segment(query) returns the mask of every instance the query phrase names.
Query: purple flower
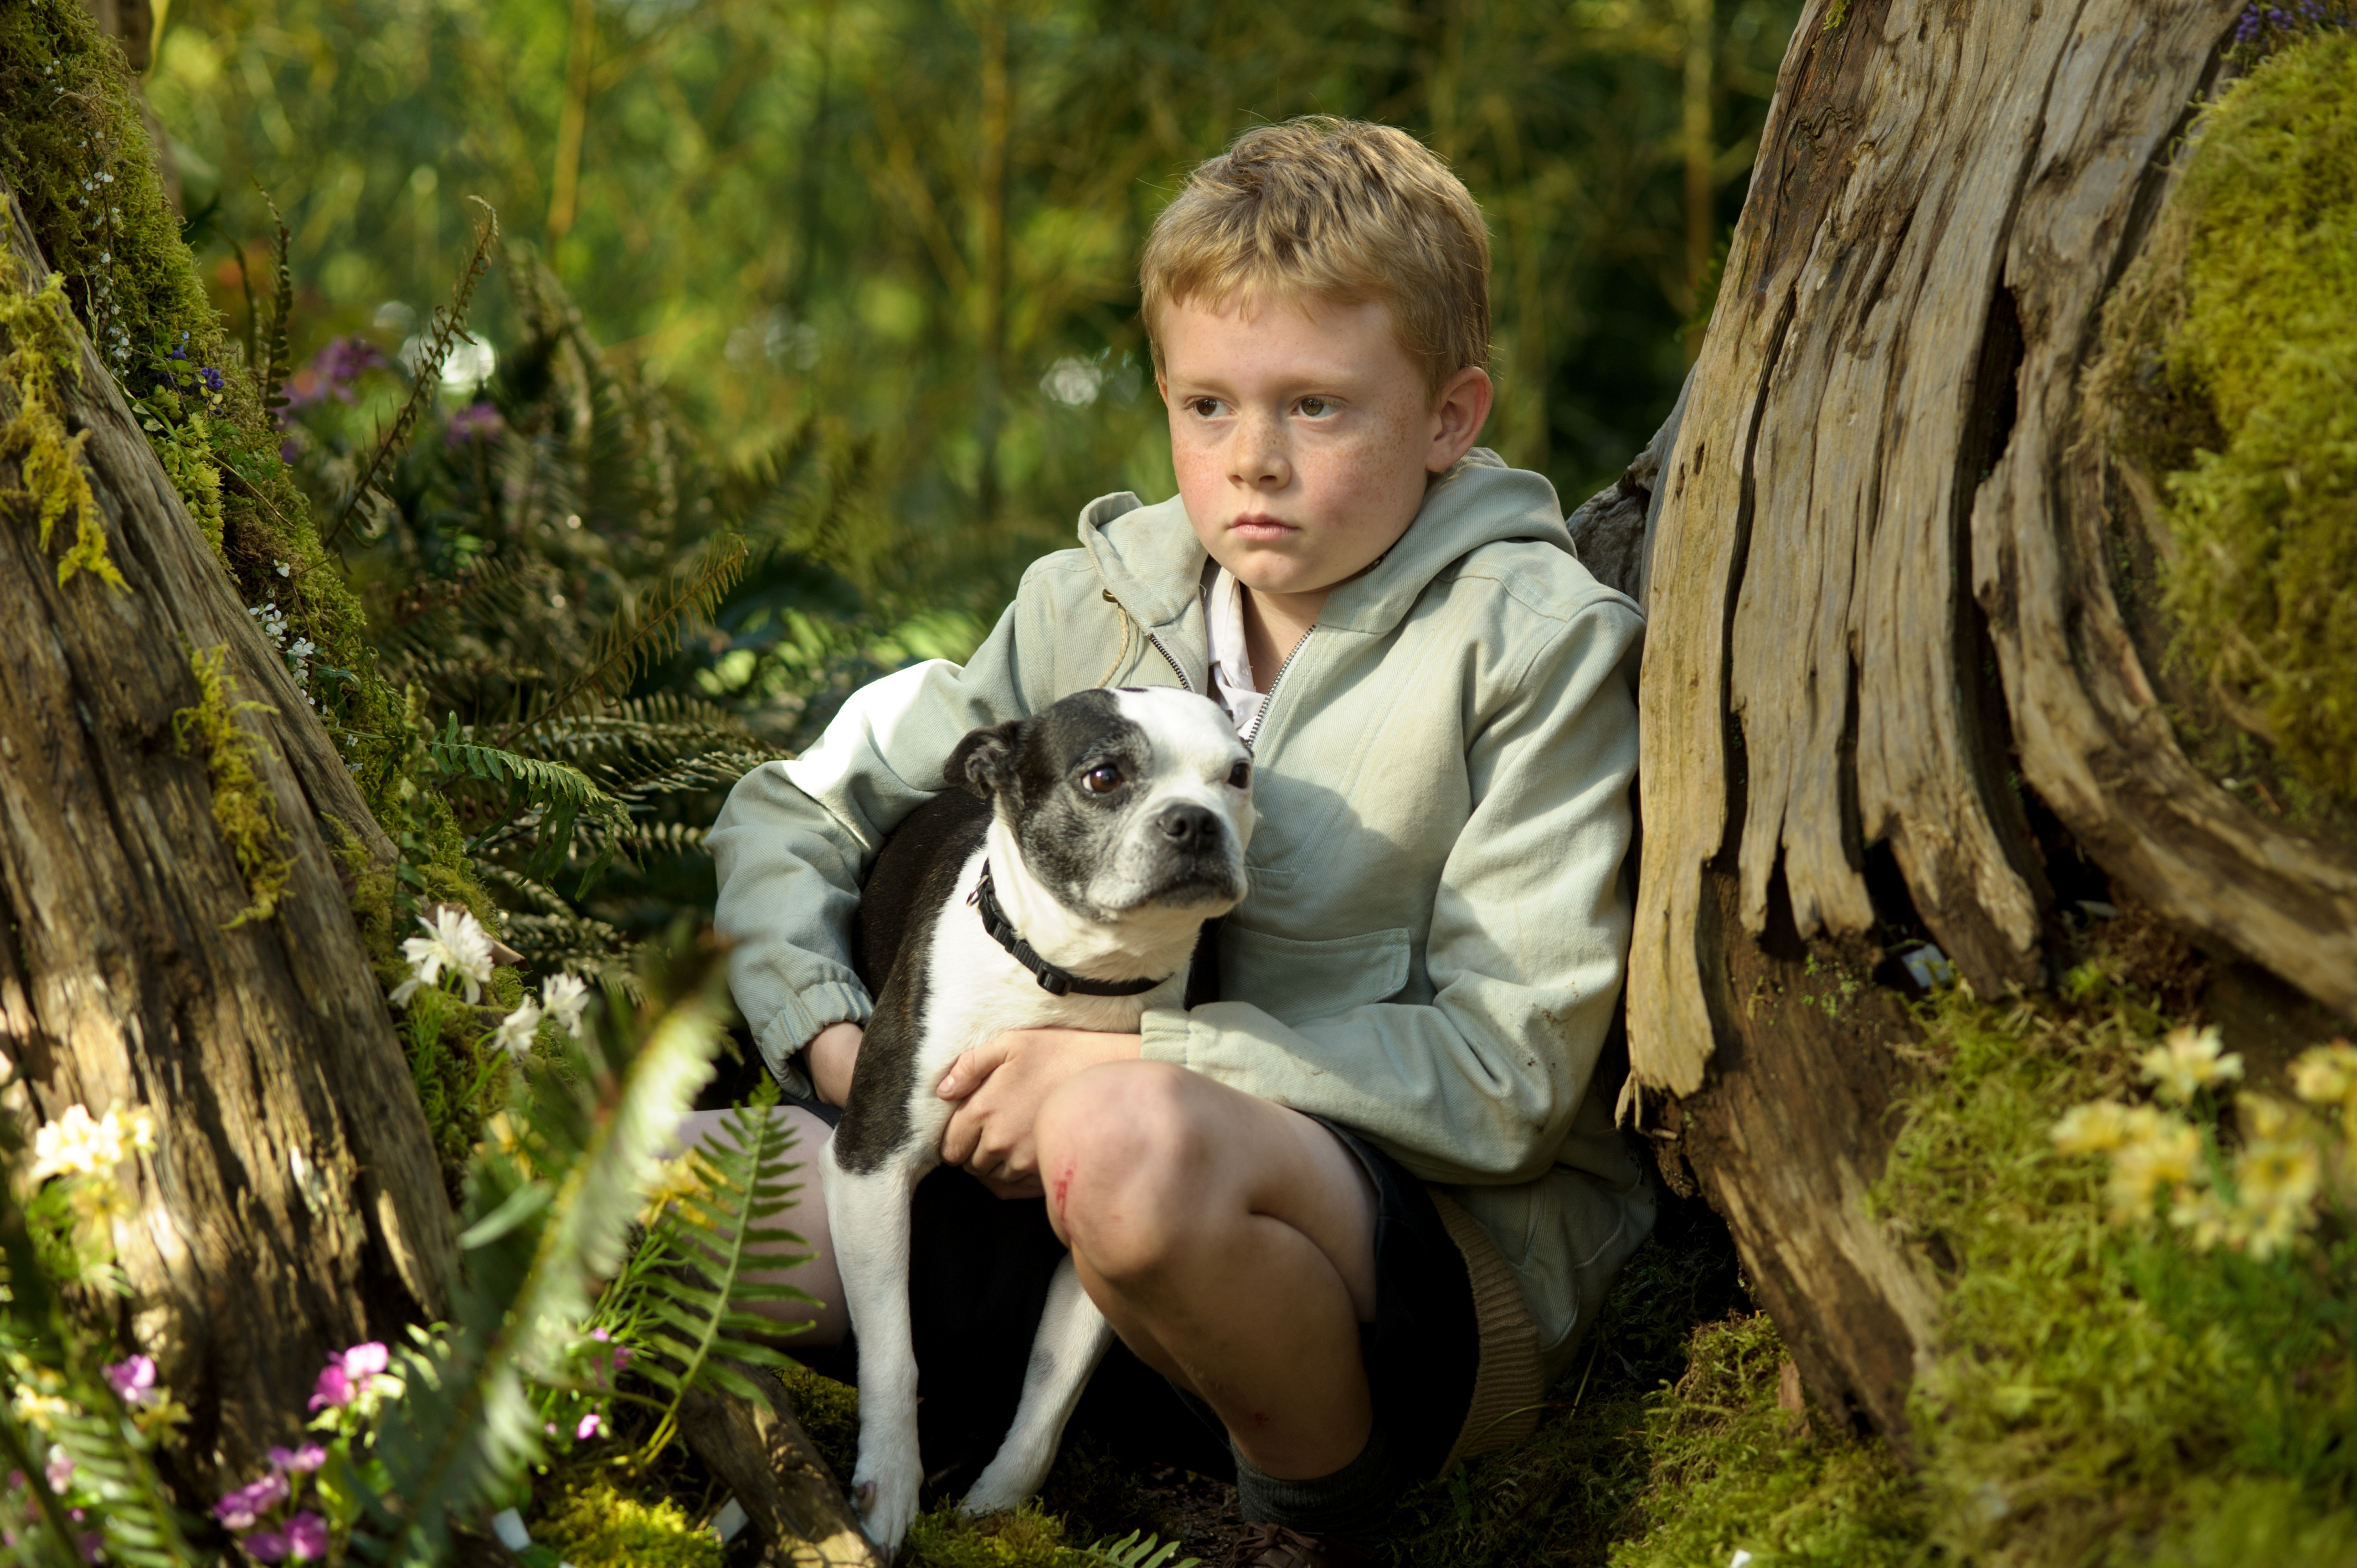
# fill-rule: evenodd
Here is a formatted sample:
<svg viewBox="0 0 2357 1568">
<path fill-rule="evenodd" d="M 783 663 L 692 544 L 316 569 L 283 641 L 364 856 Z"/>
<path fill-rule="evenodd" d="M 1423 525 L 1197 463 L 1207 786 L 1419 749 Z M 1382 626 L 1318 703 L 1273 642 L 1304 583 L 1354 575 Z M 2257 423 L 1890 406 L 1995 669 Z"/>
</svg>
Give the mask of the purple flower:
<svg viewBox="0 0 2357 1568">
<path fill-rule="evenodd" d="M 223 390 L 225 383 L 223 375 L 217 368 L 210 366 L 204 366 L 198 372 L 198 376 L 208 391 L 218 393 Z"/>
<path fill-rule="evenodd" d="M 145 1355 L 135 1354 L 123 1361 L 105 1366 L 102 1374 L 118 1397 L 126 1403 L 143 1407 L 157 1399 L 156 1365 L 152 1359 Z"/>
<path fill-rule="evenodd" d="M 467 442 L 495 437 L 505 430 L 503 420 L 498 409 L 490 402 L 479 400 L 450 416 L 445 434 L 446 445 L 454 446 Z"/>
<path fill-rule="evenodd" d="M 363 337 L 352 336 L 332 340 L 315 356 L 312 366 L 322 383 L 318 396 L 331 393 L 349 404 L 355 400 L 350 384 L 369 371 L 384 367 L 388 361 L 375 344 Z"/>
<path fill-rule="evenodd" d="M 296 461 L 299 455 L 299 447 L 296 442 L 290 437 L 282 440 L 279 452 L 283 462 L 290 465 Z"/>
<path fill-rule="evenodd" d="M 629 1347 L 618 1346 L 612 1349 L 612 1364 L 617 1373 L 627 1368 L 634 1354 Z"/>
<path fill-rule="evenodd" d="M 327 1459 L 326 1450 L 318 1444 L 307 1444 L 293 1450 L 274 1446 L 269 1451 L 269 1460 L 274 1469 L 282 1474 L 305 1474 L 318 1470 Z"/>
<path fill-rule="evenodd" d="M 287 1500 L 290 1494 L 288 1485 L 283 1475 L 274 1471 L 253 1482 L 225 1494 L 214 1507 L 213 1512 L 224 1526 L 233 1531 L 251 1530 L 263 1515 Z"/>
<path fill-rule="evenodd" d="M 86 1563 L 94 1564 L 101 1563 L 103 1558 L 103 1533 L 96 1531 L 87 1531 L 78 1535 L 77 1544 L 82 1559 Z"/>
<path fill-rule="evenodd" d="M 186 362 L 189 357 L 184 344 L 171 349 L 167 357 L 173 360 Z"/>
<path fill-rule="evenodd" d="M 315 1412 L 326 1407 L 342 1407 L 351 1403 L 356 1392 L 351 1380 L 339 1361 L 331 1361 L 319 1374 L 315 1385 L 315 1391 L 308 1402 L 308 1408 Z"/>
<path fill-rule="evenodd" d="M 328 1548 L 328 1531 L 325 1521 L 318 1514 L 306 1511 L 296 1514 L 288 1522 L 285 1533 L 287 1544 L 295 1560 L 303 1561 L 324 1556 Z"/>
<path fill-rule="evenodd" d="M 587 1441 L 601 1434 L 604 1425 L 601 1415 L 593 1412 L 582 1417 L 575 1431 L 576 1441 Z"/>
<path fill-rule="evenodd" d="M 341 1364 L 346 1374 L 354 1380 L 385 1372 L 389 1366 L 389 1350 L 382 1342 L 365 1342 L 350 1347 L 340 1354 Z"/>
<path fill-rule="evenodd" d="M 247 1553 L 263 1563 L 274 1563 L 284 1560 L 288 1553 L 289 1542 L 286 1533 L 274 1530 L 259 1530 L 246 1537 L 241 1543 Z"/>
</svg>

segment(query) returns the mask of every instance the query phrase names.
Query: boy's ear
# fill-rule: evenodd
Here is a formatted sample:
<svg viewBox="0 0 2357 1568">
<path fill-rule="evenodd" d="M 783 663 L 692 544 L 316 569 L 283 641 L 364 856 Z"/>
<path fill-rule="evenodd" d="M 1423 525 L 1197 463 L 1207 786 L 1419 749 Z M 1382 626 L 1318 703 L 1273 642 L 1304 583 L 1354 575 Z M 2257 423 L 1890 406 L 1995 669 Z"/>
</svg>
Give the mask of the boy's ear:
<svg viewBox="0 0 2357 1568">
<path fill-rule="evenodd" d="M 948 782 L 987 800 L 1012 779 L 1023 720 L 1012 720 L 995 726 L 974 730 L 962 738 L 952 751 L 944 770 Z"/>
</svg>

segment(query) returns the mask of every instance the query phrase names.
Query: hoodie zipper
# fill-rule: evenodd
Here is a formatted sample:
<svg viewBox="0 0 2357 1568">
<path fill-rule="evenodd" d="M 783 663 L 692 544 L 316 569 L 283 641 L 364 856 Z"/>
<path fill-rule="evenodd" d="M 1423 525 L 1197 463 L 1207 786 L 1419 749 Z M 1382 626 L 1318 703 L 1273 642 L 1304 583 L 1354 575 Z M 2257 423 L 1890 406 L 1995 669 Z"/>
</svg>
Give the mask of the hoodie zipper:
<svg viewBox="0 0 2357 1568">
<path fill-rule="evenodd" d="M 1313 624 L 1302 636 L 1279 667 L 1249 729 L 1241 736 L 1247 747 L 1253 747 L 1287 671 L 1317 628 Z"/>
<path fill-rule="evenodd" d="M 1196 692 L 1189 678 L 1178 660 L 1163 643 L 1159 638 L 1149 631 L 1145 633 L 1146 639 L 1162 656 L 1176 674 L 1183 689 L 1191 693 Z"/>
<path fill-rule="evenodd" d="M 1110 589 L 1102 589 L 1101 594 L 1105 602 L 1113 604 L 1124 620 L 1125 640 L 1127 625 L 1134 622 L 1138 626 L 1141 635 L 1163 658 L 1176 675 L 1182 689 L 1193 694 L 1196 691 L 1186 671 L 1180 662 L 1157 636 L 1146 628 L 1143 621 L 1133 616 Z"/>
</svg>

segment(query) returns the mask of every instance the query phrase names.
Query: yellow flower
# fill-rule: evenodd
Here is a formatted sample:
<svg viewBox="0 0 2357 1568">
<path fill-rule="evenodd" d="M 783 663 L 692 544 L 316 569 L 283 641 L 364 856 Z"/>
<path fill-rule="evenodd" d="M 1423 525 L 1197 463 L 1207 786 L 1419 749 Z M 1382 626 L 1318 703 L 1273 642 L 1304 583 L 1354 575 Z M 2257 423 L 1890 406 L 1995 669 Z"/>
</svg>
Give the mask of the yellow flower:
<svg viewBox="0 0 2357 1568">
<path fill-rule="evenodd" d="M 51 1432 L 55 1422 L 61 1418 L 70 1418 L 80 1413 L 77 1406 L 68 1400 L 45 1393 L 21 1383 L 15 1391 L 12 1402 L 15 1415 L 20 1421 L 45 1434 Z"/>
<path fill-rule="evenodd" d="M 2270 1140 L 2252 1143 L 2235 1159 L 2236 1205 L 2244 1229 L 2238 1244 L 2245 1245 L 2253 1257 L 2263 1260 L 2289 1247 L 2297 1231 L 2314 1222 L 2312 1203 L 2321 1186 L 2321 1162 L 2314 1146 L 2305 1142 Z"/>
<path fill-rule="evenodd" d="M 659 1167 L 641 1213 L 642 1222 L 651 1223 L 673 1204 L 689 1198 L 709 1197 L 710 1189 L 700 1151 L 692 1149 Z"/>
<path fill-rule="evenodd" d="M 2106 1153 L 2118 1149 L 2136 1133 L 2136 1118 L 2131 1108 L 2115 1101 L 2100 1101 L 2080 1105 L 2065 1114 L 2051 1129 L 2050 1136 L 2061 1154 Z"/>
<path fill-rule="evenodd" d="M 2201 1136 L 2193 1127 L 2174 1117 L 2138 1107 L 2147 1114 L 2136 1135 L 2115 1151 L 2109 1190 L 2114 1219 L 2127 1223 L 2150 1217 L 2154 1198 L 2193 1178 L 2201 1151 Z"/>
<path fill-rule="evenodd" d="M 2169 1212 L 2170 1224 L 2189 1231 L 2190 1243 L 2199 1251 L 2209 1251 L 2223 1240 L 2240 1246 L 2243 1233 L 2240 1212 L 2210 1189 L 2181 1189 Z"/>
<path fill-rule="evenodd" d="M 2162 1098 L 2181 1104 L 2190 1102 L 2197 1092 L 2242 1077 L 2242 1060 L 2239 1054 L 2222 1053 L 2222 1037 L 2216 1026 L 2205 1026 L 2198 1030 L 2182 1026 L 2169 1033 L 2162 1044 L 2139 1055 L 2138 1063 L 2146 1076 L 2155 1082 Z"/>
<path fill-rule="evenodd" d="M 2295 1091 L 2305 1102 L 2319 1106 L 2343 1105 L 2357 1098 L 2357 1047 L 2342 1039 L 2305 1050 L 2292 1064 L 2292 1079 Z"/>
</svg>

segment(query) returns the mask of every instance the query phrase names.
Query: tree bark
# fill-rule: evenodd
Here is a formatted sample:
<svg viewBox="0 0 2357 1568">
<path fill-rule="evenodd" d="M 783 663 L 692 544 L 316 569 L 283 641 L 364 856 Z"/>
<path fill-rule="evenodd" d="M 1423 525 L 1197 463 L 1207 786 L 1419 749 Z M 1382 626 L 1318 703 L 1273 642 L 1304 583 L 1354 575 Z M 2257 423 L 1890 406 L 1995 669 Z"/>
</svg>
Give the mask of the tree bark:
<svg viewBox="0 0 2357 1568">
<path fill-rule="evenodd" d="M 2080 389 L 2107 293 L 2143 243 L 2169 185 L 2171 149 L 2216 76 L 2239 0 L 2088 0 L 2037 5 L 1940 0 L 1815 0 L 1794 33 L 1705 347 L 1658 465 L 1582 510 L 1591 529 L 1645 511 L 1635 572 L 1651 619 L 1641 690 L 1643 851 L 1628 1004 L 1632 1073 L 1622 1111 L 1675 1148 L 1724 1213 L 1818 1398 L 1900 1434 L 1907 1378 L 1931 1348 L 1937 1302 L 1930 1271 L 1861 1206 L 1892 1133 L 1884 1112 L 1908 1076 L 1906 1011 L 1870 986 L 1876 929 L 1923 929 L 1983 994 L 2050 983 L 2066 958 L 2056 880 L 2083 854 L 2123 893 L 2221 955 L 2261 966 L 2344 1016 L 2357 1016 L 2357 847 L 2301 837 L 2246 809 L 2182 757 L 2114 596 L 2108 565 L 2119 489 L 2099 432 L 2082 426 Z"/>
<path fill-rule="evenodd" d="M 841 1483 L 816 1454 L 794 1416 L 784 1390 L 770 1374 L 740 1365 L 736 1369 L 765 1391 L 766 1402 L 759 1403 L 718 1389 L 693 1390 L 682 1403 L 680 1432 L 693 1454 L 732 1491 L 759 1542 L 756 1551 L 730 1553 L 731 1563 L 759 1564 L 763 1568 L 883 1568 L 884 1560 L 868 1541 L 846 1501 Z"/>
<path fill-rule="evenodd" d="M 156 1357 L 163 1377 L 195 1416 L 180 1452 L 196 1492 L 257 1471 L 268 1444 L 292 1442 L 328 1352 L 438 1315 L 456 1255 L 450 1217 L 417 1095 L 357 933 L 331 848 L 358 843 L 381 865 L 393 856 L 340 758 L 187 513 L 110 376 L 77 327 L 79 378 L 62 377 L 68 428 L 90 433 L 83 456 L 124 590 L 84 572 L 63 585 L 17 504 L 0 523 L 0 1079 L 12 1112 L 38 1122 L 73 1104 L 149 1111 L 160 1145 L 135 1166 L 135 1210 L 113 1233 L 131 1293 L 113 1326 Z M 233 699 L 262 703 L 235 720 L 260 742 L 254 764 L 284 828 L 293 875 L 273 917 L 231 926 L 249 900 L 243 874 L 214 822 L 206 760 L 175 746 L 174 714 L 199 703 L 191 654 L 225 645 Z M 17 274 L 37 284 L 48 270 L 12 198 L 1 189 Z"/>
</svg>

